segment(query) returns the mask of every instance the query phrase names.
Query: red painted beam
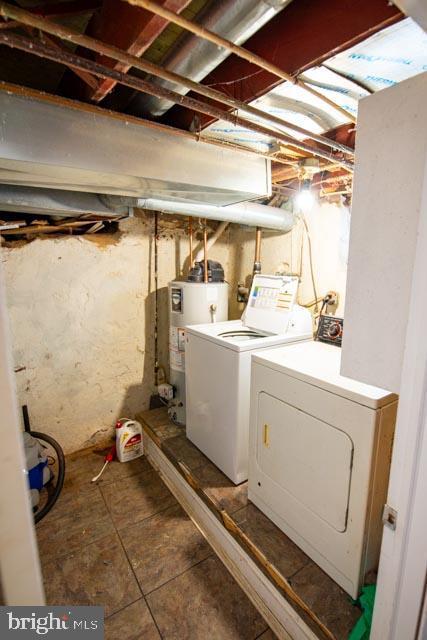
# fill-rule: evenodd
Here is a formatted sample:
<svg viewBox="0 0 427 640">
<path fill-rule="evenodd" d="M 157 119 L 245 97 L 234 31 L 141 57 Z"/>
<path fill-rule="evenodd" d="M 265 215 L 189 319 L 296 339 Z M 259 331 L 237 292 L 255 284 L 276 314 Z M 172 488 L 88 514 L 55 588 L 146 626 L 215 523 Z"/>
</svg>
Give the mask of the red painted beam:
<svg viewBox="0 0 427 640">
<path fill-rule="evenodd" d="M 91 36 L 120 48 L 135 56 L 141 56 L 168 25 L 166 20 L 145 10 L 117 0 L 104 0 L 102 9 L 89 26 L 87 33 Z M 86 94 L 91 101 L 99 102 L 113 89 L 116 83 L 111 80 L 102 80 L 96 90 Z M 179 14 L 192 0 L 162 0 L 158 3 Z M 127 72 L 129 67 L 105 57 L 96 56 L 97 62 L 123 72 Z"/>
<path fill-rule="evenodd" d="M 346 49 L 392 23 L 402 19 L 403 14 L 386 0 L 304 0 L 294 0 L 259 31 L 246 42 L 245 48 L 276 64 L 291 75 L 295 75 L 342 50 Z M 248 102 L 264 94 L 282 82 L 279 78 L 232 54 L 202 81 L 243 101 Z M 163 121 L 188 130 L 195 114 L 179 106 L 174 106 L 165 117 Z M 203 128 L 213 120 L 203 116 L 200 121 Z"/>
<path fill-rule="evenodd" d="M 69 67 L 73 73 L 77 75 L 84 82 L 93 89 L 97 88 L 98 83 L 97 78 L 88 72 Z M 40 40 L 45 44 L 47 44 L 54 48 L 67 51 L 69 50 L 67 46 L 63 42 L 63 41 L 49 36 L 44 33 L 40 32 Z"/>
<path fill-rule="evenodd" d="M 102 4 L 102 0 L 68 0 L 70 1 L 52 3 L 28 8 L 27 10 L 33 13 L 46 17 L 51 18 L 90 13 L 100 8 Z"/>
</svg>

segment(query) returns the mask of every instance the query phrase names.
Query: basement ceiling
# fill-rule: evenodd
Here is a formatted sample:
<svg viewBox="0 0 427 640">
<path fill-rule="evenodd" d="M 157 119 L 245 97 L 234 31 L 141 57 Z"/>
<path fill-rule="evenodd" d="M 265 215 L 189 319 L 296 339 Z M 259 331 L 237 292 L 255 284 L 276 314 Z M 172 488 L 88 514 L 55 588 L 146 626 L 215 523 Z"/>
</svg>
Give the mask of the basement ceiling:
<svg viewBox="0 0 427 640">
<path fill-rule="evenodd" d="M 251 0 L 251 6 L 262 17 L 247 41 L 234 32 L 233 38 L 243 44 L 247 54 L 226 52 L 206 77 L 198 77 L 202 91 L 193 91 L 158 118 L 159 122 L 192 132 L 192 138 L 246 149 L 271 158 L 273 182 L 279 187 L 292 190 L 298 187 L 301 161 L 318 156 L 322 181 L 328 182 L 330 192 L 349 193 L 358 99 L 427 69 L 427 36 L 414 22 L 403 17 L 398 8 L 384 0 L 327 0 Z M 156 72 L 150 74 L 72 42 L 67 37 L 52 35 L 46 22 L 31 27 L 25 20 L 0 18 L 0 36 L 5 44 L 0 44 L 0 80 L 82 102 L 126 114 L 132 112 L 131 103 L 136 94 L 143 98 L 150 91 L 135 87 L 135 82 L 152 81 Z M 165 68 L 171 58 L 187 50 L 196 37 L 174 22 L 177 14 L 195 24 L 206 25 L 213 12 L 243 6 L 246 0 L 158 0 L 147 11 L 124 0 L 15 0 L 14 6 L 24 8 L 50 22 L 51 28 L 59 24 L 137 57 Z M 267 124 L 231 102 L 239 101 L 266 113 L 270 118 Z M 125 82 L 96 74 L 94 63 L 123 74 Z M 217 90 L 222 97 L 215 104 L 204 92 L 204 88 Z M 49 48 L 52 60 L 35 56 L 29 52 L 38 46 L 40 55 Z M 84 64 L 80 69 L 70 63 L 70 53 L 77 54 Z M 156 6 L 172 12 L 165 18 L 156 14 Z M 280 122 L 284 120 L 303 129 L 298 132 Z M 178 81 L 173 88 L 184 93 Z M 234 123 L 237 116 L 243 116 L 243 122 Z M 131 88 L 126 86 L 126 77 L 131 78 Z M 272 63 L 279 72 L 267 69 Z M 12 35 L 7 46 L 7 34 Z"/>
<path fill-rule="evenodd" d="M 321 66 L 316 66 L 303 73 L 303 77 L 325 95 L 356 117 L 358 101 L 367 96 L 427 70 L 427 34 L 412 19 L 408 18 L 377 33 L 358 44 L 324 61 Z M 253 106 L 300 126 L 316 134 L 321 134 L 345 124 L 346 118 L 332 107 L 289 82 L 284 82 L 263 96 L 251 102 Z M 225 139 L 237 144 L 248 145 L 266 152 L 274 150 L 277 145 L 272 138 L 251 132 L 243 127 L 233 126 L 223 121 L 219 121 L 208 126 L 204 133 L 215 138 Z"/>
</svg>

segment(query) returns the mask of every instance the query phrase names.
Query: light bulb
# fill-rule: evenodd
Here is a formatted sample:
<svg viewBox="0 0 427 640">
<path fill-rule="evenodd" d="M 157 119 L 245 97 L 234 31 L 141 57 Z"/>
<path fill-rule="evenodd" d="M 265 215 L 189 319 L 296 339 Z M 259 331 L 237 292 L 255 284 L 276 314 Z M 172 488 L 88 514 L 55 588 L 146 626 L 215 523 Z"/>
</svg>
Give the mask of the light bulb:
<svg viewBox="0 0 427 640">
<path fill-rule="evenodd" d="M 304 212 L 310 211 L 313 206 L 315 202 L 314 196 L 310 189 L 303 188 L 296 196 L 296 203 L 299 208 Z"/>
</svg>

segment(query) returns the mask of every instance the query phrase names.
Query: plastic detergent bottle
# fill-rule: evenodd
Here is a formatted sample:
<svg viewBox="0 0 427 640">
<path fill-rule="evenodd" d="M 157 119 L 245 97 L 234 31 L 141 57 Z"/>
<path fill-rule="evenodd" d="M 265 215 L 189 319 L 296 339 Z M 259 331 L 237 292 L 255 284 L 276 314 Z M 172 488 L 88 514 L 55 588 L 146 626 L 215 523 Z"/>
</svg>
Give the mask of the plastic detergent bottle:
<svg viewBox="0 0 427 640">
<path fill-rule="evenodd" d="M 116 453 L 117 457 L 120 462 L 126 462 L 141 456 L 143 455 L 142 432 L 142 426 L 136 421 L 124 418 L 117 421 L 116 426 Z"/>
</svg>

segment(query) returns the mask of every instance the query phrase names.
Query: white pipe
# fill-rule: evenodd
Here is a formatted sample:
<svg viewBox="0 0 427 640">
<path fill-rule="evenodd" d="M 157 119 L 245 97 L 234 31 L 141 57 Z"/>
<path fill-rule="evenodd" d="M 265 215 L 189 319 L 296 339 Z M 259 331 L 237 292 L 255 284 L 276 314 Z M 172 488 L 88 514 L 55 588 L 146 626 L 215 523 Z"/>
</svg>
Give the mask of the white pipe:
<svg viewBox="0 0 427 640">
<path fill-rule="evenodd" d="M 291 230 L 296 221 L 295 216 L 290 212 L 280 208 L 249 202 L 220 207 L 208 204 L 175 202 L 152 198 L 138 198 L 136 206 L 142 208 L 166 213 L 177 214 L 194 217 L 203 217 L 209 219 L 225 221 L 231 223 L 235 223 L 272 229 L 287 232 Z"/>
<path fill-rule="evenodd" d="M 230 222 L 221 222 L 213 234 L 208 238 L 207 243 L 207 250 L 209 250 L 216 242 L 228 226 Z M 204 254 L 204 250 L 202 247 L 197 253 L 195 258 L 195 262 L 200 262 L 202 259 Z"/>
</svg>

